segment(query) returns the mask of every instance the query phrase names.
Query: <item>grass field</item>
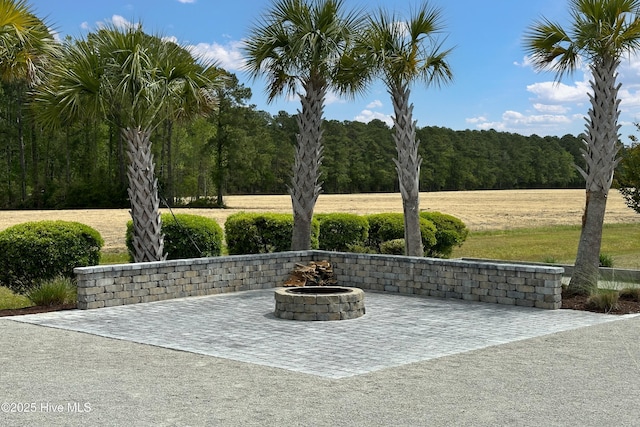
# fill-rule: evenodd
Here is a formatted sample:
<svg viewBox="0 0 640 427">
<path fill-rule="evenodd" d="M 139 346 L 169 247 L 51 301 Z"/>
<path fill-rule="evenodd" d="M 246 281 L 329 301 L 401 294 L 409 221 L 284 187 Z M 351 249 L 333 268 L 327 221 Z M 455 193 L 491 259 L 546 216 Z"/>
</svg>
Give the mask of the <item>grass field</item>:
<svg viewBox="0 0 640 427">
<path fill-rule="evenodd" d="M 498 191 L 421 193 L 421 209 L 451 214 L 462 219 L 471 231 L 468 241 L 454 252 L 454 257 L 467 256 L 516 260 L 543 261 L 547 258 L 572 264 L 576 252 L 585 195 L 584 190 L 506 190 Z M 129 214 L 127 209 L 79 210 L 0 211 L 0 230 L 21 222 L 49 219 L 76 221 L 92 226 L 100 232 L 105 241 L 104 252 L 115 261 L 122 260 L 121 255 L 125 250 L 124 236 Z M 605 220 L 606 224 L 602 252 L 613 256 L 616 267 L 640 268 L 640 215 L 627 207 L 618 191 L 612 191 L 609 198 Z M 361 214 L 388 212 L 403 212 L 400 194 L 320 195 L 315 213 L 346 212 Z M 174 213 L 189 213 L 213 218 L 222 226 L 228 216 L 239 211 L 264 212 L 291 212 L 291 200 L 285 194 L 264 196 L 228 196 L 225 201 L 229 209 L 175 209 Z"/>
<path fill-rule="evenodd" d="M 471 232 L 469 237 L 462 247 L 454 249 L 452 257 L 460 257 L 483 258 L 520 261 L 547 262 L 566 264 L 573 264 L 576 256 L 580 231 L 580 226 L 555 226 L 537 228 Z M 612 256 L 615 267 L 619 268 L 640 269 L 640 223 L 632 224 L 605 224 L 601 253 Z"/>
</svg>

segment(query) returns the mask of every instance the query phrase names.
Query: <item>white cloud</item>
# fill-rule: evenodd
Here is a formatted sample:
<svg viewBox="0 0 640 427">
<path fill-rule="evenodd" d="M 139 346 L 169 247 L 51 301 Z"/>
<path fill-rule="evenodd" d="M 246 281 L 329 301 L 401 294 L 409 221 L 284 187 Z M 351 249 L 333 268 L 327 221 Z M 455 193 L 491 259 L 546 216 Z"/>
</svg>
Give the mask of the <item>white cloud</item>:
<svg viewBox="0 0 640 427">
<path fill-rule="evenodd" d="M 371 102 L 365 107 L 368 109 L 382 108 L 383 104 L 380 100 L 375 100 Z"/>
<path fill-rule="evenodd" d="M 467 118 L 465 120 L 466 122 L 471 124 L 475 124 L 482 123 L 487 121 L 487 118 L 483 116 L 477 116 L 479 117 Z"/>
<path fill-rule="evenodd" d="M 623 85 L 619 91 L 618 95 L 621 100 L 621 108 L 626 109 L 636 108 L 640 107 L 640 85 Z"/>
<path fill-rule="evenodd" d="M 478 124 L 476 127 L 480 130 L 488 130 L 492 129 L 498 131 L 506 131 L 504 123 L 500 122 L 483 122 L 485 123 Z"/>
<path fill-rule="evenodd" d="M 568 107 L 563 105 L 554 105 L 538 103 L 534 103 L 533 106 L 534 109 L 542 113 L 555 114 L 562 114 L 566 113 L 572 109 Z"/>
<path fill-rule="evenodd" d="M 376 112 L 366 109 L 359 114 L 353 119 L 360 122 L 367 123 L 375 119 L 380 120 L 389 126 L 393 126 L 393 120 L 391 116 L 380 112 Z"/>
<path fill-rule="evenodd" d="M 111 21 L 114 26 L 118 28 L 125 29 L 133 28 L 134 26 L 135 25 L 123 17 L 119 15 L 113 15 L 111 19 Z"/>
<path fill-rule="evenodd" d="M 211 43 L 200 43 L 188 46 L 189 51 L 198 58 L 206 62 L 215 62 L 221 67 L 228 71 L 240 71 L 244 65 L 244 61 L 241 49 L 242 42 L 236 41 L 232 41 L 223 45 L 215 42 Z"/>
<path fill-rule="evenodd" d="M 98 28 L 104 28 L 108 24 L 110 24 L 117 28 L 122 29 L 129 29 L 141 24 L 135 24 L 129 21 L 125 18 L 119 15 L 113 15 L 111 18 L 106 20 L 106 23 L 99 20 L 96 24 Z M 82 23 L 83 27 L 86 24 L 86 28 L 82 27 L 85 29 L 89 29 L 89 25 L 87 23 Z"/>
<path fill-rule="evenodd" d="M 499 131 L 510 132 L 528 135 L 535 133 L 544 135 L 549 134 L 560 133 L 576 120 L 583 117 L 578 115 L 568 116 L 561 114 L 525 114 L 517 111 L 509 110 L 503 113 L 500 121 L 489 121 L 484 117 L 467 119 L 467 122 L 475 124 L 477 129 L 484 130 L 493 129 Z"/>
<path fill-rule="evenodd" d="M 90 28 L 89 22 L 85 21 L 80 24 L 80 28 L 84 30 L 89 30 Z"/>
<path fill-rule="evenodd" d="M 189 4 L 194 3 L 197 1 L 195 0 L 178 0 L 178 2 L 185 4 Z"/>
<path fill-rule="evenodd" d="M 161 39 L 165 42 L 170 42 L 175 44 L 179 44 L 177 37 L 173 36 L 166 36 Z"/>
<path fill-rule="evenodd" d="M 338 103 L 339 104 L 346 103 L 345 99 L 341 98 L 338 94 L 332 91 L 330 91 L 326 94 L 325 101 L 325 105 L 329 105 Z"/>
<path fill-rule="evenodd" d="M 537 99 L 546 104 L 575 103 L 588 102 L 588 95 L 591 91 L 587 78 L 582 81 L 577 82 L 572 86 L 563 83 L 559 83 L 551 81 L 535 83 L 527 86 L 526 89 L 537 96 Z"/>
<path fill-rule="evenodd" d="M 511 125 L 523 125 L 527 126 L 535 124 L 536 125 L 542 124 L 547 125 L 563 123 L 569 123 L 572 121 L 567 116 L 561 115 L 546 114 L 538 115 L 527 115 L 514 111 L 506 111 L 502 117 L 503 121 Z"/>
<path fill-rule="evenodd" d="M 532 62 L 530 58 L 530 56 L 524 56 L 523 59 L 524 60 L 520 63 L 516 61 L 514 61 L 514 65 L 525 68 L 530 67 L 532 66 Z"/>
</svg>

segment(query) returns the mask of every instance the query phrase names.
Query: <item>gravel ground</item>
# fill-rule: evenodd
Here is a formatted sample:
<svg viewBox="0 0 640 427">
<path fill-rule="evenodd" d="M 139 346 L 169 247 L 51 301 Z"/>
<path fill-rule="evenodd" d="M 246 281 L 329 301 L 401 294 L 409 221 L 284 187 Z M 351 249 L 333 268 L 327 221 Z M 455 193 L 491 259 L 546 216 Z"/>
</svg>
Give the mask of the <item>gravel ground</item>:
<svg viewBox="0 0 640 427">
<path fill-rule="evenodd" d="M 499 425 L 520 426 L 630 426 L 638 424 L 640 384 L 640 316 L 411 364 L 342 379 L 330 379 L 273 368 L 80 333 L 15 322 L 8 318 L 0 319 L 0 402 L 2 406 L 0 424 L 4 426 L 46 425 L 51 426 L 96 425 L 123 426 L 296 426 L 495 426 Z"/>
</svg>

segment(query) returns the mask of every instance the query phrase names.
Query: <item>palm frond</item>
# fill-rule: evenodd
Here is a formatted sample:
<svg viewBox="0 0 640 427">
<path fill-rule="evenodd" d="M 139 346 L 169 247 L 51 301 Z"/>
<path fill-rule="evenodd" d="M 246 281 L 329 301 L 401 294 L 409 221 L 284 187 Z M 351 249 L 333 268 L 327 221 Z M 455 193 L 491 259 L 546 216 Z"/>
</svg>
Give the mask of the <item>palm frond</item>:
<svg viewBox="0 0 640 427">
<path fill-rule="evenodd" d="M 21 81 L 30 86 L 37 84 L 41 81 L 45 68 L 52 58 L 57 55 L 58 44 L 54 39 L 45 22 L 40 19 L 35 15 L 26 1 L 0 0 L 0 77 L 3 81 L 12 82 Z"/>
<path fill-rule="evenodd" d="M 524 39 L 525 48 L 535 68 L 554 71 L 558 80 L 575 70 L 579 65 L 581 60 L 592 62 L 600 58 L 608 58 L 617 59 L 640 48 L 640 0 L 572 0 L 570 4 L 571 26 L 565 30 L 561 25 L 545 19 L 540 19 L 527 29 Z"/>
<path fill-rule="evenodd" d="M 444 49 L 444 40 L 439 39 L 443 29 L 440 9 L 431 7 L 426 3 L 419 8 L 412 12 L 408 18 L 404 19 L 384 9 L 379 9 L 377 13 L 371 17 L 364 35 L 359 43 L 363 45 L 360 50 L 369 51 L 369 66 L 382 76 L 389 87 L 407 87 L 417 80 L 422 80 L 428 85 L 434 84 L 439 85 L 449 82 L 453 75 L 450 66 L 447 61 L 453 49 Z"/>
<path fill-rule="evenodd" d="M 36 90 L 34 103 L 43 121 L 51 125 L 67 120 L 75 120 L 82 116 L 103 116 L 118 126 L 149 129 L 156 125 L 169 113 L 175 121 L 210 111 L 214 106 L 213 95 L 219 73 L 215 72 L 213 64 L 201 66 L 185 48 L 156 36 L 144 33 L 141 26 L 122 29 L 107 26 L 88 36 L 86 40 L 80 40 L 66 46 L 64 54 L 51 70 L 49 80 Z"/>
<path fill-rule="evenodd" d="M 361 14 L 357 10 L 345 11 L 343 0 L 280 0 L 273 3 L 263 19 L 252 28 L 244 47 L 246 62 L 245 69 L 253 79 L 265 74 L 267 81 L 266 93 L 270 102 L 279 95 L 295 93 L 304 82 L 313 79 L 321 86 L 327 85 L 347 90 L 348 86 L 338 81 L 338 70 L 344 56 L 352 44 L 353 38 L 362 22 Z"/>
</svg>

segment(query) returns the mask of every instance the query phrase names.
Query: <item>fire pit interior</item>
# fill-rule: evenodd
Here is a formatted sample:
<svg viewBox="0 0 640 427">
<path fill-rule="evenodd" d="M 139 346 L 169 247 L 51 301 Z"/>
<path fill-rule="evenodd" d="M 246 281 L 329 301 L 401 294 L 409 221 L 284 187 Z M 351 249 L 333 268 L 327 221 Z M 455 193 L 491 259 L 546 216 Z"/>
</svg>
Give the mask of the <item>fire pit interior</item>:
<svg viewBox="0 0 640 427">
<path fill-rule="evenodd" d="M 287 291 L 291 293 L 298 294 L 323 294 L 342 293 L 346 293 L 350 291 L 350 288 L 345 288 L 333 286 L 329 287 L 330 286 L 312 286 L 308 287 L 289 288 Z"/>
<path fill-rule="evenodd" d="M 275 298 L 276 302 L 274 314 L 278 318 L 294 320 L 342 320 L 358 318 L 365 314 L 364 293 L 361 289 L 357 288 L 334 286 L 303 286 L 305 287 L 281 288 L 275 290 Z"/>
</svg>

